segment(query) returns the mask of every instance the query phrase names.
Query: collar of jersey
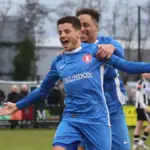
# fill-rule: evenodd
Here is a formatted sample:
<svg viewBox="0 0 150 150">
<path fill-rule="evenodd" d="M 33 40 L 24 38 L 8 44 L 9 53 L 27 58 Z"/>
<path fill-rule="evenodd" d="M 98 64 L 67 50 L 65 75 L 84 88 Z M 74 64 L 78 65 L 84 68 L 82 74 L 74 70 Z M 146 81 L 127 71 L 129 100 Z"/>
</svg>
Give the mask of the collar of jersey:
<svg viewBox="0 0 150 150">
<path fill-rule="evenodd" d="M 80 47 L 71 51 L 67 51 L 65 52 L 66 54 L 70 54 L 79 52 L 82 48 L 81 45 Z"/>
<path fill-rule="evenodd" d="M 93 43 L 96 44 L 98 43 L 98 40 L 97 40 Z"/>
</svg>

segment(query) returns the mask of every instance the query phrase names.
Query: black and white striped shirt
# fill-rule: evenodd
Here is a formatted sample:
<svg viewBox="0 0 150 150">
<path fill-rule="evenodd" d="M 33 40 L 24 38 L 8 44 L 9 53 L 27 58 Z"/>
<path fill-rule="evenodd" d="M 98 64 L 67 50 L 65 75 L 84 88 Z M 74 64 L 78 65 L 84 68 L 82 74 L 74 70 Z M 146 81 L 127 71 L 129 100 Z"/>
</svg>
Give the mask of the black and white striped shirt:
<svg viewBox="0 0 150 150">
<path fill-rule="evenodd" d="M 138 108 L 143 109 L 144 109 L 148 107 L 149 101 L 150 87 L 150 85 L 148 81 L 144 79 L 145 80 L 142 80 L 138 81 L 136 88 L 136 106 L 135 104 L 136 108 L 140 109 Z"/>
</svg>

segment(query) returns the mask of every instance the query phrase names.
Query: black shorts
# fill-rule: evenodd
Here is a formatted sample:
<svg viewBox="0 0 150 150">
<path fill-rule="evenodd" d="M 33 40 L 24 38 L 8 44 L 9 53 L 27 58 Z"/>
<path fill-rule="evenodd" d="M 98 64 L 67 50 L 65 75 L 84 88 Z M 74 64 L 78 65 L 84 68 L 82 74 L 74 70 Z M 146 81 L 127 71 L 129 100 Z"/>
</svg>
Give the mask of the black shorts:
<svg viewBox="0 0 150 150">
<path fill-rule="evenodd" d="M 140 121 L 140 120 L 145 121 L 150 121 L 150 113 L 148 113 L 143 109 L 138 109 L 140 108 L 136 109 L 137 115 L 137 120 Z"/>
</svg>

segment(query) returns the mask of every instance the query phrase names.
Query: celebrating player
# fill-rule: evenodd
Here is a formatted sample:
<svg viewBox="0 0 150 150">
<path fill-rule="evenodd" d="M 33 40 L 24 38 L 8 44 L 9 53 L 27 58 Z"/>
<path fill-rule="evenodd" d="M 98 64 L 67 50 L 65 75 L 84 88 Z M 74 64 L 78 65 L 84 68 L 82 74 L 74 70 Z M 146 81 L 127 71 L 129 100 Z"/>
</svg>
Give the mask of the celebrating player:
<svg viewBox="0 0 150 150">
<path fill-rule="evenodd" d="M 120 79 L 117 69 L 111 67 L 107 65 L 105 65 L 104 86 L 104 91 L 106 100 L 110 115 L 111 128 L 112 138 L 112 149 L 110 150 L 130 150 L 130 141 L 128 133 L 128 129 L 125 121 L 125 117 L 123 113 L 123 109 L 122 105 L 125 104 L 125 90 L 122 82 Z M 109 37 L 104 37 L 102 36 L 98 37 L 98 33 L 99 29 L 98 25 L 99 23 L 100 15 L 95 9 L 87 8 L 83 8 L 78 10 L 77 9 L 76 15 L 79 19 L 81 23 L 82 27 L 82 31 L 81 38 L 82 42 L 100 44 L 102 44 L 102 48 L 99 57 L 102 59 L 106 57 L 110 57 L 113 53 L 117 56 L 123 58 L 124 58 L 124 51 L 120 43 L 119 43 L 115 40 Z"/>
<path fill-rule="evenodd" d="M 96 57 L 96 53 L 100 53 L 102 48 L 101 45 L 98 46 L 94 44 L 81 44 L 81 23 L 76 17 L 72 16 L 68 16 L 59 19 L 57 23 L 57 27 L 60 41 L 62 45 L 65 50 L 65 53 L 56 57 L 52 63 L 51 69 L 46 76 L 42 83 L 40 87 L 36 89 L 32 92 L 26 97 L 16 103 L 7 103 L 4 108 L 0 109 L 0 115 L 12 114 L 18 110 L 28 106 L 44 98 L 48 94 L 50 89 L 54 86 L 55 82 L 60 78 L 63 82 L 66 95 L 65 102 L 65 108 L 62 120 L 57 129 L 53 142 L 54 150 L 76 150 L 81 141 L 84 139 L 85 143 L 85 148 L 92 150 L 111 150 L 111 136 L 109 114 L 103 90 L 103 79 L 104 69 L 103 64 L 107 63 L 107 64 L 117 68 L 123 71 L 138 74 L 136 73 L 150 72 L 150 64 L 146 63 L 128 62 L 114 55 L 111 56 L 109 60 L 99 61 Z"/>
</svg>

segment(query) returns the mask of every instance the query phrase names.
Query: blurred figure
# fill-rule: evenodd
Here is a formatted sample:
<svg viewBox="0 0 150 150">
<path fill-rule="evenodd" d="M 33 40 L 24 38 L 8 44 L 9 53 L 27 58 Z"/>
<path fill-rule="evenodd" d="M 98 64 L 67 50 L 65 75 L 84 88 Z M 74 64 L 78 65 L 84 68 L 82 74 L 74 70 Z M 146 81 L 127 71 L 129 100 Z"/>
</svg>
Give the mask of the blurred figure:
<svg viewBox="0 0 150 150">
<path fill-rule="evenodd" d="M 61 101 L 62 97 L 62 93 L 60 89 L 59 84 L 61 82 L 57 82 L 50 92 L 50 93 L 47 99 L 48 99 L 48 104 L 57 104 Z"/>
<path fill-rule="evenodd" d="M 21 99 L 28 95 L 29 91 L 28 85 L 24 84 L 21 86 L 21 90 L 19 96 L 20 94 L 20 99 Z"/>
<path fill-rule="evenodd" d="M 5 99 L 5 94 L 1 89 L 0 91 L 0 105 L 2 105 Z"/>
<path fill-rule="evenodd" d="M 47 99 L 48 99 L 48 104 L 53 105 L 59 105 L 59 109 L 60 121 L 61 121 L 64 108 L 65 107 L 64 102 L 65 95 L 62 81 L 60 80 L 58 80 L 55 85 L 51 90 L 49 95 Z"/>
<path fill-rule="evenodd" d="M 146 141 L 150 132 L 150 109 L 148 107 L 148 99 L 150 92 L 150 85 L 148 79 L 150 79 L 150 74 L 145 73 L 141 75 L 142 77 L 143 78 L 139 81 L 138 82 L 136 89 L 136 104 L 137 120 L 136 127 L 134 131 L 134 141 L 133 150 L 137 150 L 139 146 L 147 150 L 149 150 L 149 148 L 145 145 L 145 141 Z M 147 127 L 145 127 L 143 134 L 140 139 L 140 133 L 143 126 L 143 122 L 145 121 L 149 122 L 148 123 Z"/>
<path fill-rule="evenodd" d="M 11 102 L 16 103 L 18 100 L 19 102 L 20 97 L 18 91 L 18 86 L 17 85 L 13 85 L 11 88 L 11 91 L 8 95 L 7 102 Z M 20 119 L 22 116 L 21 111 L 18 111 L 12 115 L 11 114 L 11 118 L 10 122 L 12 130 L 14 127 L 15 129 L 18 123 L 17 119 L 18 120 L 20 120 Z"/>
<path fill-rule="evenodd" d="M 22 121 L 20 121 L 20 128 L 24 128 L 28 126 L 28 124 L 32 123 L 29 121 L 32 120 L 32 106 L 25 108 L 22 110 Z M 29 88 L 27 84 L 23 84 L 21 87 L 19 95 L 20 96 L 20 100 L 27 96 L 29 93 Z"/>
<path fill-rule="evenodd" d="M 10 102 L 17 103 L 15 102 L 19 101 L 20 96 L 19 98 L 18 88 L 17 85 L 13 85 L 11 88 L 11 91 L 8 95 L 7 101 Z"/>
<path fill-rule="evenodd" d="M 46 118 L 46 112 L 45 108 L 46 102 L 45 104 L 45 99 L 41 100 L 40 101 L 36 103 L 37 111 L 37 118 L 40 120 L 45 120 Z M 41 86 L 39 85 L 36 87 L 38 88 Z"/>
</svg>

